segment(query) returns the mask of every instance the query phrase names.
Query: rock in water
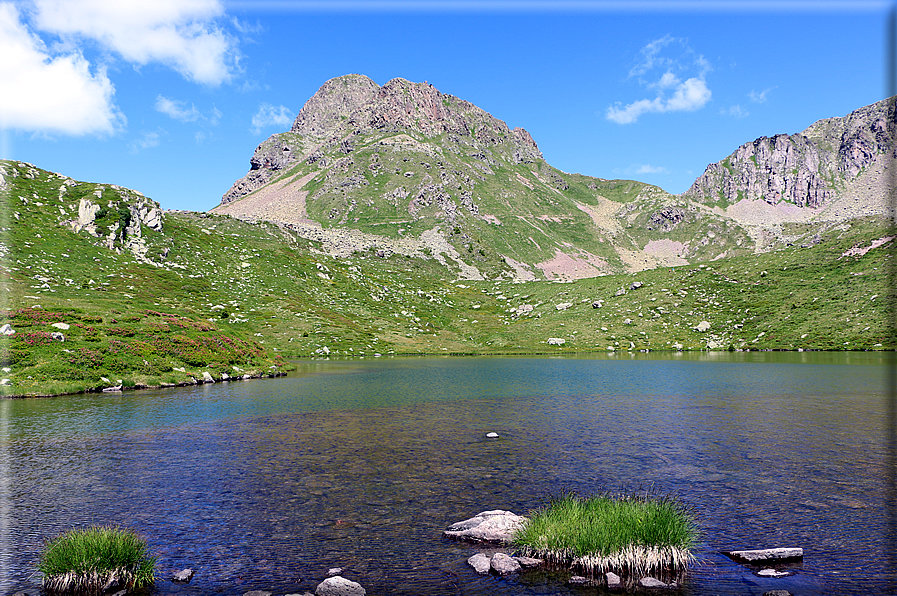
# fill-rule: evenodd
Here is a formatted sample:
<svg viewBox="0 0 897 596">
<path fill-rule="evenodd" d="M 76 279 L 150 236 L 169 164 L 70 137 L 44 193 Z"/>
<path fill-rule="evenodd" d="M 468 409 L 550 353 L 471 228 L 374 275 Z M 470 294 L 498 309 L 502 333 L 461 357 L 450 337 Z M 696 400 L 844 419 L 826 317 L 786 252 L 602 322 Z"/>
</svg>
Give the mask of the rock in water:
<svg viewBox="0 0 897 596">
<path fill-rule="evenodd" d="M 340 576 L 335 576 L 324 579 L 317 587 L 315 591 L 315 596 L 364 596 L 367 592 L 360 584 L 346 579 Z"/>
<path fill-rule="evenodd" d="M 729 551 L 722 551 L 722 553 L 732 559 L 740 562 L 755 563 L 775 561 L 797 560 L 802 558 L 803 554 L 802 548 L 773 548 L 771 549 Z"/>
<path fill-rule="evenodd" d="M 491 510 L 482 512 L 471 518 L 451 525 L 444 533 L 445 536 L 467 540 L 493 542 L 509 544 L 512 540 L 514 532 L 528 519 L 508 511 L 500 510 Z"/>
<path fill-rule="evenodd" d="M 650 588 L 665 588 L 669 587 L 669 585 L 655 578 L 651 577 L 644 577 L 639 580 L 639 585 L 643 587 Z"/>
<path fill-rule="evenodd" d="M 538 559 L 529 557 L 518 556 L 513 558 L 523 567 L 527 568 L 539 566 L 543 561 L 542 559 Z"/>
<path fill-rule="evenodd" d="M 607 587 L 610 589 L 616 589 L 624 587 L 620 576 L 612 572 L 606 572 L 605 576 L 607 583 Z"/>
<path fill-rule="evenodd" d="M 504 575 L 518 572 L 522 566 L 514 558 L 504 553 L 496 553 L 492 558 L 490 564 L 491 568 L 496 571 L 499 575 Z"/>
<path fill-rule="evenodd" d="M 488 574 L 491 566 L 490 558 L 485 553 L 478 553 L 468 558 L 467 563 L 473 567 L 479 574 Z"/>
<path fill-rule="evenodd" d="M 184 569 L 174 574 L 171 579 L 175 582 L 189 582 L 194 575 L 194 570 L 187 568 L 189 569 Z"/>
<path fill-rule="evenodd" d="M 787 572 L 780 572 L 772 568 L 767 568 L 759 571 L 757 575 L 761 577 L 772 577 L 776 578 L 789 576 L 791 574 Z"/>
</svg>

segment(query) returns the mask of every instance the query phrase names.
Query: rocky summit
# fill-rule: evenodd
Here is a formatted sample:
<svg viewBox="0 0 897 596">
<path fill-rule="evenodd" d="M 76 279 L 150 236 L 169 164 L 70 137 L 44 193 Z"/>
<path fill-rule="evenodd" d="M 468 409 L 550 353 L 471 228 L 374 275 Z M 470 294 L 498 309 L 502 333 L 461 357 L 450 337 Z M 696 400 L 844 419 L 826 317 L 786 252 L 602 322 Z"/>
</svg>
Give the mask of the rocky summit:
<svg viewBox="0 0 897 596">
<path fill-rule="evenodd" d="M 894 151 L 894 100 L 881 101 L 844 117 L 819 121 L 798 135 L 779 135 L 745 144 L 725 160 L 711 165 L 686 193 L 674 196 L 654 186 L 631 180 L 610 180 L 562 172 L 547 163 L 528 132 L 510 126 L 467 101 L 440 92 L 432 84 L 393 79 L 381 87 L 363 75 L 349 75 L 329 80 L 305 103 L 289 132 L 277 133 L 255 148 L 247 175 L 236 182 L 212 212 L 251 221 L 272 220 L 321 245 L 332 256 L 348 257 L 355 253 L 386 257 L 393 254 L 437 261 L 463 279 L 570 280 L 745 255 L 784 246 L 818 241 L 825 231 L 852 217 L 888 214 L 886 166 Z"/>
</svg>

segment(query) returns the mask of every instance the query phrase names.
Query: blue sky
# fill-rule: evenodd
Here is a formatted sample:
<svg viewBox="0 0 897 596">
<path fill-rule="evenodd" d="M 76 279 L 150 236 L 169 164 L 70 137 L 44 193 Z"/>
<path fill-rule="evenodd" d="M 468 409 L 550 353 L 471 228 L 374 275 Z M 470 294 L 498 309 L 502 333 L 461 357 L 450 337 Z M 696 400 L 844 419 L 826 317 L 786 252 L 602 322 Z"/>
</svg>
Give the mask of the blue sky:
<svg viewBox="0 0 897 596">
<path fill-rule="evenodd" d="M 0 154 L 83 180 L 133 187 L 170 209 L 206 210 L 214 207 L 235 180 L 246 174 L 253 149 L 268 136 L 288 129 L 298 110 L 326 79 L 350 73 L 363 73 L 381 85 L 396 77 L 429 82 L 441 91 L 468 100 L 511 125 L 528 129 L 549 163 L 564 171 L 608 178 L 631 178 L 655 184 L 675 194 L 684 191 L 706 166 L 760 136 L 798 132 L 819 119 L 842 115 L 887 96 L 887 25 L 895 3 L 883 1 L 825 2 L 649 2 L 409 1 L 371 2 L 168 0 L 0 0 Z"/>
</svg>

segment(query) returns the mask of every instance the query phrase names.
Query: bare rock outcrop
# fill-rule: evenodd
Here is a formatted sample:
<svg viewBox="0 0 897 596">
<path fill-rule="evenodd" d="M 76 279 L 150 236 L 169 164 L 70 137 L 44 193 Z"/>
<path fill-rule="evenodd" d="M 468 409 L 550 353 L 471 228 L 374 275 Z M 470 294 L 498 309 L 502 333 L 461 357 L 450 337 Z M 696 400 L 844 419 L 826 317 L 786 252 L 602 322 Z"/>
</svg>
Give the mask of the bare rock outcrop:
<svg viewBox="0 0 897 596">
<path fill-rule="evenodd" d="M 761 137 L 740 147 L 724 160 L 709 165 L 684 195 L 705 204 L 732 204 L 743 199 L 764 201 L 772 205 L 785 201 L 800 207 L 821 207 L 834 198 L 841 187 L 852 181 L 876 161 L 894 159 L 896 122 L 895 97 L 861 108 L 844 117 L 820 120 L 800 133 L 792 135 L 781 134 L 770 137 Z"/>
</svg>

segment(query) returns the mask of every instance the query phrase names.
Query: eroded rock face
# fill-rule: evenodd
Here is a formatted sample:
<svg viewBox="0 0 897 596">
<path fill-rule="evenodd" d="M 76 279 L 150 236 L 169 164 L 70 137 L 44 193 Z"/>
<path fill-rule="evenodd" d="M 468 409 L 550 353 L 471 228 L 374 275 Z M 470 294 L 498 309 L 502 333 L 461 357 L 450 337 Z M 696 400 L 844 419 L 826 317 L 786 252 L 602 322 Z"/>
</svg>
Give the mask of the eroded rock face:
<svg viewBox="0 0 897 596">
<path fill-rule="evenodd" d="M 894 136 L 897 131 L 895 101 L 893 97 L 855 111 L 845 117 L 820 120 L 798 134 L 761 137 L 740 147 L 726 159 L 709 166 L 684 195 L 704 203 L 734 203 L 742 199 L 761 200 L 773 205 L 784 201 L 800 207 L 820 207 L 834 197 L 839 186 L 851 181 L 874 162 L 892 158 L 895 150 Z M 658 214 L 656 226 L 672 225 L 672 221 Z"/>
<path fill-rule="evenodd" d="M 492 542 L 507 544 L 512 542 L 514 533 L 528 518 L 517 515 L 509 511 L 499 510 L 491 510 L 482 512 L 471 518 L 451 525 L 443 534 L 449 537 L 473 541 Z"/>
</svg>

